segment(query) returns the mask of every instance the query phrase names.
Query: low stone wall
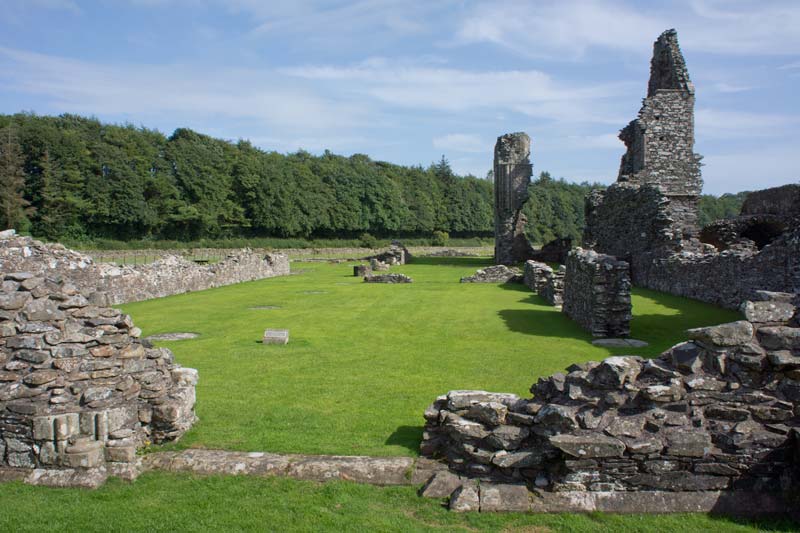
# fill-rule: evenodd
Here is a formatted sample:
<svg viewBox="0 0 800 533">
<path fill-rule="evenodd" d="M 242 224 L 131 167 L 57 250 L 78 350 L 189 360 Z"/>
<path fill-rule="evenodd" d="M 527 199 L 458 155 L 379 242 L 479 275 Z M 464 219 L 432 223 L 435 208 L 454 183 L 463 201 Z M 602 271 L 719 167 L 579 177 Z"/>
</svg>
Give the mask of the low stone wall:
<svg viewBox="0 0 800 533">
<path fill-rule="evenodd" d="M 625 503 L 624 507 L 635 511 L 635 503 L 656 495 L 663 512 L 686 511 L 687 493 L 728 495 L 759 493 L 774 503 L 796 489 L 798 481 L 796 452 L 800 402 L 800 332 L 790 294 L 758 293 L 770 301 L 751 302 L 742 307 L 746 320 L 688 331 L 691 340 L 675 346 L 653 361 L 631 356 L 573 365 L 564 372 L 544 378 L 532 387 L 533 399 L 521 399 L 512 394 L 480 391 L 452 391 L 440 397 L 425 411 L 426 424 L 421 450 L 423 456 L 440 458 L 458 477 L 458 483 L 447 486 L 452 491 L 451 506 L 464 502 L 477 509 L 478 489 L 471 489 L 473 480 L 522 486 L 540 495 L 539 501 L 562 502 L 612 500 Z"/>
<path fill-rule="evenodd" d="M 553 273 L 553 269 L 546 264 L 532 260 L 525 261 L 523 277 L 523 283 L 535 293 L 541 293 L 548 281 L 549 277 L 552 277 Z"/>
<path fill-rule="evenodd" d="M 166 349 L 154 348 L 140 338 L 141 331 L 135 327 L 130 317 L 117 310 L 92 304 L 71 281 L 27 272 L 4 271 L 0 301 L 0 468 L 37 469 L 34 478 L 39 483 L 94 486 L 109 474 L 125 476 L 133 475 L 137 449 L 149 442 L 162 442 L 179 438 L 196 420 L 194 409 L 197 372 L 174 363 L 172 352 Z"/>
<path fill-rule="evenodd" d="M 551 270 L 549 273 L 545 271 L 545 283 L 539 293 L 549 304 L 560 308 L 563 304 L 564 280 L 565 280 L 566 272 L 564 265 L 562 265 L 556 270 Z"/>
<path fill-rule="evenodd" d="M 67 278 L 90 298 L 92 293 L 102 293 L 96 301 L 105 305 L 112 305 L 149 299 L 288 274 L 290 270 L 288 256 L 281 254 L 255 253 L 246 249 L 233 253 L 218 263 L 207 265 L 199 265 L 177 256 L 169 256 L 147 265 L 119 266 L 94 262 L 91 257 L 69 250 L 58 244 L 45 244 L 27 237 L 13 237 L 0 240 L 0 267 L 5 272 L 26 271 L 48 276 L 62 276 Z"/>
<path fill-rule="evenodd" d="M 563 297 L 563 312 L 596 337 L 627 337 L 630 333 L 630 322 L 632 317 L 630 265 L 611 256 L 577 248 L 568 254 L 566 265 L 566 272 Z"/>
</svg>

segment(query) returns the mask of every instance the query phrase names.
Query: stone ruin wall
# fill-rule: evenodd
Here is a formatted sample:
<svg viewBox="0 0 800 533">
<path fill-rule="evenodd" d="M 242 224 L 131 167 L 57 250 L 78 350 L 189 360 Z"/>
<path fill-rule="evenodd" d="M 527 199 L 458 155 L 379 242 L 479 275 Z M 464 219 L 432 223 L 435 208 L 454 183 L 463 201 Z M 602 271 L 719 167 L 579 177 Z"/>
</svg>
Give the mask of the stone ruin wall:
<svg viewBox="0 0 800 533">
<path fill-rule="evenodd" d="M 638 118 L 621 131 L 620 137 L 628 147 L 621 163 L 618 181 L 605 191 L 595 191 L 587 197 L 584 245 L 602 253 L 613 255 L 631 263 L 633 284 L 735 309 L 761 289 L 790 292 L 800 290 L 800 258 L 798 254 L 800 190 L 792 187 L 757 192 L 747 201 L 739 220 L 723 221 L 701 234 L 697 226 L 697 203 L 702 187 L 699 169 L 700 157 L 694 153 L 694 91 L 673 29 L 661 35 L 655 44 L 648 93 Z M 763 242 L 742 239 L 743 234 Z"/>
<path fill-rule="evenodd" d="M 97 486 L 110 474 L 131 477 L 136 475 L 136 450 L 150 442 L 158 443 L 179 438 L 196 420 L 194 409 L 197 371 L 176 365 L 170 350 L 152 347 L 140 338 L 141 331 L 135 327 L 130 317 L 117 310 L 92 303 L 70 277 L 55 269 L 12 270 L 6 257 L 36 249 L 36 261 L 59 263 L 63 249 L 52 255 L 47 254 L 48 248 L 24 238 L 0 240 L 3 279 L 0 292 L 0 468 L 31 470 L 30 482 L 47 484 Z"/>
<path fill-rule="evenodd" d="M 450 507 L 464 510 L 482 505 L 477 489 L 463 489 L 478 479 L 481 486 L 508 486 L 507 493 L 518 495 L 511 505 L 520 507 L 519 488 L 528 490 L 520 505 L 534 510 L 567 511 L 602 509 L 647 512 L 711 510 L 730 494 L 741 508 L 725 508 L 726 512 L 767 512 L 747 504 L 749 500 L 778 503 L 772 511 L 786 512 L 786 498 L 797 487 L 797 439 L 800 423 L 800 333 L 796 295 L 761 292 L 762 300 L 743 305 L 744 320 L 712 327 L 689 330 L 689 339 L 650 361 L 634 356 L 614 356 L 603 361 L 571 365 L 565 372 L 541 379 L 531 389 L 532 399 L 521 399 L 514 394 L 454 390 L 440 397 L 425 411 L 426 424 L 421 454 L 445 461 L 452 472 L 447 490 L 452 492 Z"/>
<path fill-rule="evenodd" d="M 494 151 L 494 168 L 495 260 L 496 264 L 512 265 L 524 261 L 531 252 L 531 248 L 524 233 L 526 221 L 522 209 L 528 197 L 528 189 L 532 173 L 532 166 L 529 159 L 531 146 L 530 137 L 522 131 L 501 136 L 497 140 Z"/>
<path fill-rule="evenodd" d="M 563 298 L 563 312 L 595 337 L 627 337 L 630 333 L 630 323 L 632 316 L 630 267 L 627 262 L 618 260 L 615 257 L 577 248 L 571 252 L 567 258 Z"/>
<path fill-rule="evenodd" d="M 566 273 L 565 265 L 561 265 L 555 270 L 547 264 L 532 260 L 525 261 L 522 280 L 523 284 L 539 295 L 552 306 L 560 307 L 563 303 L 564 284 Z"/>
<path fill-rule="evenodd" d="M 5 271 L 26 271 L 49 275 L 59 274 L 69 278 L 87 297 L 94 293 L 102 294 L 104 299 L 98 303 L 113 305 L 196 291 L 243 282 L 289 274 L 290 270 L 288 257 L 283 254 L 254 253 L 246 249 L 233 253 L 218 263 L 207 265 L 200 265 L 177 256 L 169 256 L 147 265 L 120 266 L 94 262 L 91 257 L 68 249 L 58 244 L 45 244 L 27 237 L 15 237 L 4 241 L 0 251 L 0 263 Z"/>
</svg>

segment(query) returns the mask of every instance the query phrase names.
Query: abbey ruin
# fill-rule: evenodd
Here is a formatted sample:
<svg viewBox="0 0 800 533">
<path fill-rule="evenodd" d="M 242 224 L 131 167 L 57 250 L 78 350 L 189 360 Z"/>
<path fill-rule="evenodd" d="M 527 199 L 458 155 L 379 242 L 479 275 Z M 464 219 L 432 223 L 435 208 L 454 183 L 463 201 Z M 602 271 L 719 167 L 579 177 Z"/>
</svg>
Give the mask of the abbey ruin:
<svg viewBox="0 0 800 533">
<path fill-rule="evenodd" d="M 647 94 L 638 117 L 619 132 L 626 147 L 616 183 L 587 197 L 584 248 L 573 250 L 558 273 L 544 262 L 526 261 L 523 282 L 596 336 L 627 336 L 631 314 L 630 288 L 633 284 L 741 310 L 742 321 L 688 331 L 689 339 L 652 360 L 625 355 L 568 367 L 565 372 L 542 378 L 531 387 L 532 399 L 522 399 L 514 394 L 455 390 L 437 398 L 425 412 L 426 423 L 422 454 L 446 462 L 450 471 L 437 473 L 421 492 L 428 497 L 449 496 L 451 510 L 501 510 L 647 512 L 709 511 L 734 514 L 784 512 L 791 507 L 800 475 L 797 462 L 800 431 L 800 226 L 800 184 L 751 193 L 738 218 L 718 222 L 702 230 L 698 226 L 698 202 L 702 189 L 699 154 L 694 153 L 694 90 L 674 30 L 664 32 L 654 44 Z M 512 222 L 498 229 L 495 263 L 509 263 L 532 258 L 515 255 L 511 237 L 522 235 L 519 216 L 508 217 L 508 184 L 497 171 L 498 155 L 506 152 L 496 148 L 496 193 L 499 218 Z"/>
</svg>

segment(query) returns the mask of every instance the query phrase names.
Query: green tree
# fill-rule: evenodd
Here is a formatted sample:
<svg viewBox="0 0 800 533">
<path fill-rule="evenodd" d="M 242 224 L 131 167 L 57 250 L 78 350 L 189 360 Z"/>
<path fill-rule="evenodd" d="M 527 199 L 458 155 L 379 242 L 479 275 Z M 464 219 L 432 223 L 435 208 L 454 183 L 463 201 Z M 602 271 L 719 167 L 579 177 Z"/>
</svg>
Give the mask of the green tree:
<svg viewBox="0 0 800 533">
<path fill-rule="evenodd" d="M 24 196 L 26 174 L 24 170 L 25 159 L 14 126 L 10 124 L 0 131 L 0 227 L 6 228 L 25 229 L 28 223 L 28 216 L 33 212 L 30 203 Z"/>
</svg>

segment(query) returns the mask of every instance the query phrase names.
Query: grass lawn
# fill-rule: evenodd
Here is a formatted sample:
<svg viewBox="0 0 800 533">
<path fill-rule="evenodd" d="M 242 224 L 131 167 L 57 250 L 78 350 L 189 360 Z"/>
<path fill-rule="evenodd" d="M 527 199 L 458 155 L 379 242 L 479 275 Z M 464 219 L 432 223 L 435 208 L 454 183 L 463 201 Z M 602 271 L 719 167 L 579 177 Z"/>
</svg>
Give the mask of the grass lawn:
<svg viewBox="0 0 800 533">
<path fill-rule="evenodd" d="M 144 475 L 132 484 L 113 479 L 96 491 L 31 487 L 17 482 L 0 484 L 0 530 L 12 532 L 77 531 L 129 532 L 218 531 L 368 532 L 481 531 L 545 533 L 550 532 L 635 532 L 794 531 L 792 523 L 773 521 L 755 523 L 695 514 L 650 516 L 593 514 L 583 515 L 487 514 L 449 512 L 436 501 L 417 497 L 413 488 L 381 488 L 344 482 L 321 484 L 276 478 L 215 477 L 197 478 L 189 476 L 152 473 Z"/>
<path fill-rule="evenodd" d="M 181 364 L 200 370 L 197 410 L 200 421 L 177 446 L 259 451 L 363 455 L 416 455 L 422 431 L 422 411 L 436 396 L 452 389 L 481 389 L 525 394 L 538 377 L 561 370 L 574 361 L 599 360 L 617 352 L 651 356 L 684 339 L 684 329 L 734 320 L 738 314 L 697 302 L 644 290 L 635 290 L 633 336 L 651 343 L 644 349 L 611 350 L 592 346 L 588 334 L 521 285 L 459 284 L 459 278 L 491 263 L 487 258 L 419 258 L 411 264 L 392 269 L 414 277 L 413 285 L 366 284 L 352 276 L 352 264 L 293 263 L 294 275 L 122 306 L 147 335 L 168 332 L 199 332 L 198 339 L 159 343 L 172 349 Z M 259 341 L 266 327 L 290 329 L 290 343 L 285 346 L 263 346 Z M 276 306 L 280 309 L 250 309 L 261 306 Z"/>
</svg>

